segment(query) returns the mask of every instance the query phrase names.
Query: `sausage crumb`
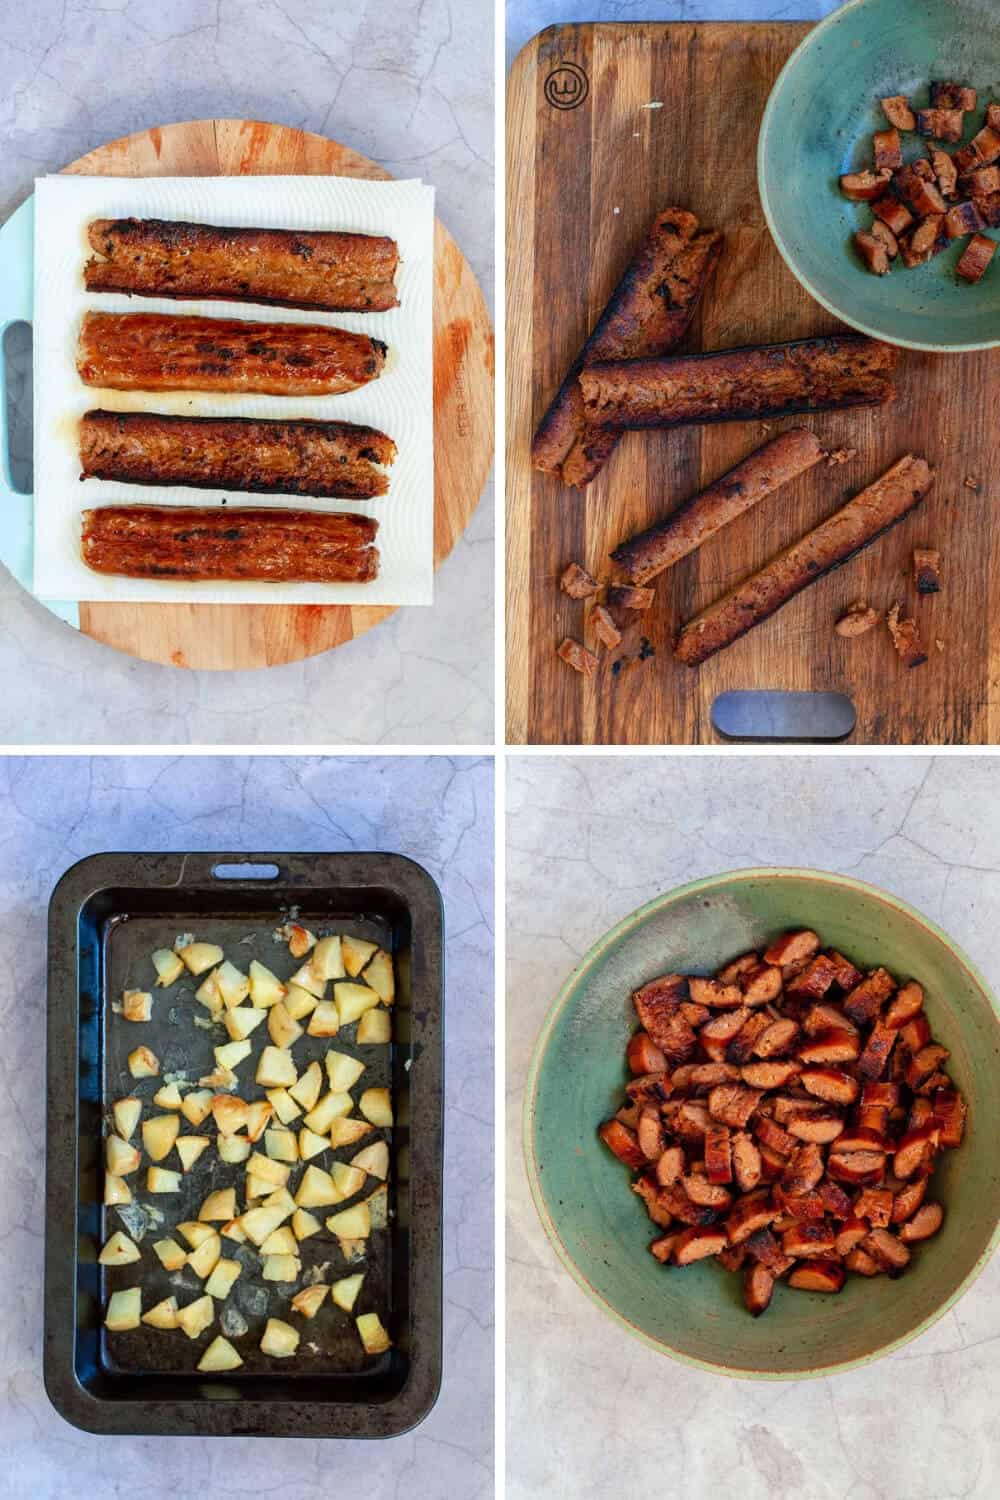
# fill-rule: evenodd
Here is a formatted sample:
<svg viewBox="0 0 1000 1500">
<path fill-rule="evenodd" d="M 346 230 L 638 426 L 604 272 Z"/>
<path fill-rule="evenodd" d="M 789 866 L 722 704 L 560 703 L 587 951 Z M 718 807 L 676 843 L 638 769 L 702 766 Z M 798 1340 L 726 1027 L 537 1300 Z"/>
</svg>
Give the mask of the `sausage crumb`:
<svg viewBox="0 0 1000 1500">
<path fill-rule="evenodd" d="M 914 577 L 918 593 L 922 595 L 934 594 L 940 592 L 940 551 L 928 548 L 915 548 L 913 554 Z"/>
<path fill-rule="evenodd" d="M 852 638 L 866 633 L 878 623 L 879 615 L 875 610 L 861 602 L 850 605 L 848 609 L 837 621 L 834 628 L 837 634 L 843 637 Z"/>
<path fill-rule="evenodd" d="M 603 605 L 596 605 L 592 611 L 591 620 L 595 634 L 600 643 L 608 649 L 612 650 L 620 644 L 622 636 L 608 610 Z"/>
<path fill-rule="evenodd" d="M 888 627 L 895 647 L 904 665 L 908 668 L 912 669 L 926 662 L 928 658 L 922 646 L 918 628 L 914 619 L 910 618 L 900 619 L 901 605 L 897 602 L 891 606 L 887 616 Z"/>
<path fill-rule="evenodd" d="M 574 562 L 567 566 L 560 578 L 560 589 L 569 597 L 575 599 L 585 599 L 594 595 L 599 591 L 600 585 L 587 571 L 578 564 Z"/>
<path fill-rule="evenodd" d="M 852 461 L 858 456 L 858 450 L 853 448 L 843 448 L 831 451 L 826 454 L 826 460 L 827 466 L 832 467 L 840 466 Z"/>
<path fill-rule="evenodd" d="M 561 643 L 557 649 L 557 654 L 571 667 L 576 671 L 589 678 L 595 677 L 599 664 L 598 658 L 577 641 L 567 636 Z"/>
<path fill-rule="evenodd" d="M 916 130 L 916 116 L 908 100 L 904 95 L 887 97 L 881 100 L 881 107 L 890 124 L 900 130 L 911 131 Z"/>
</svg>

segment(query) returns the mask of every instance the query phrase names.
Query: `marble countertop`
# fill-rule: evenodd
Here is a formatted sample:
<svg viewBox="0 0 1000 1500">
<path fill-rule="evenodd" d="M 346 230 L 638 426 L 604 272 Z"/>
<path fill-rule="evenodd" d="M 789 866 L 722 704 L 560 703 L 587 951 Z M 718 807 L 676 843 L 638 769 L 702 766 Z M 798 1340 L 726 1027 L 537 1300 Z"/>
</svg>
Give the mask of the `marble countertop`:
<svg viewBox="0 0 1000 1500">
<path fill-rule="evenodd" d="M 491 760 L 437 757 L 345 758 L 38 758 L 0 758 L 0 980 L 4 1044 L 0 1052 L 0 1238 L 0 1494 L 7 1500 L 64 1500 L 75 1492 L 95 1500 L 172 1500 L 194 1493 L 244 1500 L 267 1493 L 289 1500 L 325 1500 L 333 1494 L 387 1500 L 418 1494 L 424 1500 L 487 1500 L 492 1495 L 493 1279 L 492 1269 L 493 769 Z M 422 862 L 442 888 L 446 919 L 446 1071 L 444 1247 L 444 1377 L 440 1398 L 428 1418 L 409 1435 L 382 1441 L 96 1437 L 76 1430 L 55 1414 L 43 1390 L 41 1374 L 45 1078 L 45 925 L 49 894 L 61 874 L 78 858 L 100 851 L 180 849 L 394 850 Z"/>
<path fill-rule="evenodd" d="M 683 22 L 746 20 L 757 21 L 777 21 L 818 20 L 836 8 L 841 0 L 593 0 L 588 5 L 567 4 L 565 0 L 506 0 L 506 52 L 508 68 L 524 44 L 547 26 L 568 21 L 634 22 L 638 21 Z"/>
<path fill-rule="evenodd" d="M 381 162 L 394 175 L 422 176 L 436 186 L 438 210 L 491 299 L 493 236 L 492 0 L 399 0 L 389 23 L 374 0 L 332 6 L 325 0 L 35 0 L 29 5 L 4 5 L 0 29 L 0 70 L 6 83 L 0 110 L 0 219 L 5 219 L 31 191 L 33 180 L 103 143 L 152 124 L 216 115 L 266 119 L 329 135 Z M 493 740 L 493 500 L 488 488 L 463 539 L 438 573 L 433 608 L 404 610 L 354 642 L 309 661 L 252 673 L 188 672 L 140 662 L 92 642 L 50 616 L 0 568 L 0 744 L 485 744 Z"/>
<path fill-rule="evenodd" d="M 563 1271 L 539 1224 L 525 1179 L 520 1144 L 523 1080 L 541 1021 L 563 980 L 599 935 L 646 900 L 690 879 L 745 866 L 792 863 L 848 873 L 897 893 L 944 927 L 1000 989 L 1000 763 L 993 757 L 837 756 L 511 757 L 507 764 L 507 1003 L 507 1500 L 604 1500 L 611 1495 L 673 1492 L 690 1500 L 776 1500 L 986 1500 L 997 1493 L 1000 1463 L 995 1393 L 1000 1376 L 1000 1255 L 940 1322 L 894 1355 L 864 1369 L 818 1380 L 773 1384 L 712 1376 L 659 1355 L 615 1327 Z"/>
</svg>

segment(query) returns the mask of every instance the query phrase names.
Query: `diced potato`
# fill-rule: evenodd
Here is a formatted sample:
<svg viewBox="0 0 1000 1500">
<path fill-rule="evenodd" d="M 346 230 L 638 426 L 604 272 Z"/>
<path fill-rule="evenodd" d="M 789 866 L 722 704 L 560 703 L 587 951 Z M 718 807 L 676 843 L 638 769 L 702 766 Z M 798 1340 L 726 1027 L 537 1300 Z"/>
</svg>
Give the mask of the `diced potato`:
<svg viewBox="0 0 1000 1500">
<path fill-rule="evenodd" d="M 342 952 L 341 938 L 335 934 L 323 938 L 316 947 L 311 959 L 311 966 L 314 972 L 324 980 L 339 979 L 344 977 L 345 971 Z"/>
<path fill-rule="evenodd" d="M 314 969 L 310 961 L 303 965 L 291 978 L 290 983 L 306 990 L 315 996 L 321 1002 L 325 993 L 327 981 Z"/>
<path fill-rule="evenodd" d="M 256 1075 L 256 1082 L 265 1088 L 274 1087 L 291 1087 L 296 1083 L 298 1075 L 295 1065 L 289 1053 L 283 1049 L 272 1045 L 264 1048 L 259 1059 Z"/>
<path fill-rule="evenodd" d="M 336 1035 L 340 1027 L 340 1017 L 334 1002 L 323 1001 L 318 1003 L 310 1016 L 307 1030 L 308 1036 L 327 1037 Z"/>
<path fill-rule="evenodd" d="M 268 1016 L 268 1011 L 264 1008 L 258 1008 L 247 1006 L 239 1006 L 226 1012 L 224 1022 L 228 1034 L 234 1042 L 244 1042 L 250 1035 Z"/>
<path fill-rule="evenodd" d="M 359 1105 L 362 1114 L 375 1125 L 386 1128 L 391 1127 L 393 1120 L 393 1113 L 389 1089 L 383 1088 L 369 1088 L 360 1096 Z"/>
<path fill-rule="evenodd" d="M 366 1010 L 358 1022 L 356 1033 L 356 1040 L 359 1045 L 369 1045 L 388 1044 L 392 1039 L 392 1022 L 389 1012 L 380 1007 Z"/>
<path fill-rule="evenodd" d="M 291 1282 L 296 1280 L 301 1271 L 301 1262 L 296 1255 L 281 1254 L 265 1256 L 263 1262 L 262 1277 L 264 1281 Z"/>
<path fill-rule="evenodd" d="M 280 1209 L 282 1216 L 282 1222 L 293 1214 L 296 1204 L 288 1189 L 282 1188 L 272 1192 L 267 1199 L 267 1206 L 271 1208 Z"/>
<path fill-rule="evenodd" d="M 176 1142 L 176 1147 L 184 1172 L 188 1172 L 210 1143 L 210 1138 L 206 1136 L 189 1135 L 179 1137 Z"/>
<path fill-rule="evenodd" d="M 259 1246 L 281 1225 L 286 1216 L 278 1207 L 269 1208 L 265 1203 L 244 1213 L 237 1222 L 254 1245 Z"/>
<path fill-rule="evenodd" d="M 170 1152 L 178 1138 L 180 1123 L 180 1117 L 172 1112 L 146 1120 L 142 1126 L 142 1141 L 147 1154 L 155 1163 L 163 1160 Z"/>
<path fill-rule="evenodd" d="M 298 1242 L 290 1226 L 285 1225 L 275 1230 L 262 1244 L 259 1248 L 262 1255 L 297 1255 L 297 1246 Z"/>
<path fill-rule="evenodd" d="M 315 1105 L 319 1097 L 322 1087 L 322 1070 L 318 1061 L 314 1060 L 289 1091 L 290 1097 L 300 1105 L 305 1110 L 311 1110 Z"/>
<path fill-rule="evenodd" d="M 357 1264 L 365 1261 L 367 1249 L 367 1238 L 338 1237 L 338 1245 L 342 1258 L 349 1264 Z"/>
<path fill-rule="evenodd" d="M 300 1242 L 319 1232 L 323 1226 L 319 1220 L 305 1209 L 297 1208 L 291 1219 L 291 1226 L 296 1239 Z"/>
<path fill-rule="evenodd" d="M 330 1127 L 330 1143 L 333 1148 L 352 1144 L 371 1132 L 373 1128 L 370 1122 L 350 1117 L 344 1117 L 333 1120 Z"/>
<path fill-rule="evenodd" d="M 142 1322 L 162 1330 L 172 1330 L 177 1328 L 177 1302 L 175 1297 L 171 1295 L 155 1305 L 151 1310 L 142 1316 Z"/>
<path fill-rule="evenodd" d="M 328 1230 L 338 1237 L 358 1239 L 368 1239 L 371 1227 L 368 1203 L 362 1202 L 327 1218 L 325 1222 Z"/>
<path fill-rule="evenodd" d="M 177 1225 L 177 1232 L 181 1233 L 191 1248 L 196 1248 L 217 1233 L 209 1224 L 198 1221 L 184 1221 Z"/>
<path fill-rule="evenodd" d="M 222 1237 L 231 1239 L 236 1243 L 245 1243 L 248 1238 L 236 1218 L 221 1227 L 220 1233 Z"/>
<path fill-rule="evenodd" d="M 345 936 L 341 940 L 342 957 L 347 974 L 353 978 L 358 975 L 372 956 L 377 950 L 377 945 L 368 941 Z"/>
<path fill-rule="evenodd" d="M 131 1022 L 148 1022 L 152 1015 L 152 993 L 133 990 L 123 992 L 122 1013 L 125 1020 Z"/>
<path fill-rule="evenodd" d="M 187 1264 L 200 1278 L 205 1279 L 212 1273 L 221 1256 L 221 1237 L 214 1232 L 203 1241 L 188 1255 Z"/>
<path fill-rule="evenodd" d="M 261 1351 L 272 1357 L 281 1358 L 289 1357 L 295 1354 L 300 1340 L 299 1332 L 295 1328 L 279 1319 L 269 1318 L 265 1330 L 260 1346 Z"/>
<path fill-rule="evenodd" d="M 344 1053 L 331 1049 L 326 1053 L 325 1062 L 330 1091 L 340 1093 L 349 1091 L 365 1071 L 366 1064 Z"/>
<path fill-rule="evenodd" d="M 191 1125 L 197 1128 L 207 1117 L 211 1111 L 212 1095 L 208 1088 L 187 1093 L 184 1097 L 180 1107 L 182 1113 Z"/>
<path fill-rule="evenodd" d="M 179 956 L 192 974 L 198 976 L 221 962 L 224 956 L 222 948 L 214 944 L 203 942 L 192 942 L 179 950 Z"/>
<path fill-rule="evenodd" d="M 331 1168 L 331 1176 L 341 1200 L 351 1197 L 365 1186 L 366 1180 L 366 1174 L 363 1170 L 342 1162 L 335 1162 Z"/>
<path fill-rule="evenodd" d="M 276 1047 L 289 1048 L 303 1035 L 303 1028 L 289 1014 L 283 1002 L 278 1002 L 268 1011 L 268 1031 L 272 1042 Z"/>
<path fill-rule="evenodd" d="M 233 1070 L 252 1052 L 252 1043 L 248 1040 L 238 1040 L 214 1047 L 214 1054 L 218 1067 L 229 1070 Z"/>
<path fill-rule="evenodd" d="M 199 1222 L 224 1222 L 232 1220 L 236 1215 L 236 1197 L 235 1188 L 231 1186 L 226 1188 L 216 1190 L 209 1194 L 201 1205 L 198 1216 Z"/>
<path fill-rule="evenodd" d="M 339 1196 L 329 1173 L 320 1168 L 311 1165 L 307 1166 L 295 1196 L 295 1204 L 300 1207 L 309 1208 L 332 1205 L 340 1201 Z"/>
<path fill-rule="evenodd" d="M 376 1313 L 366 1313 L 358 1316 L 355 1321 L 361 1340 L 366 1352 L 371 1356 L 385 1352 L 392 1347 L 392 1342 Z"/>
<path fill-rule="evenodd" d="M 128 1065 L 131 1075 L 136 1078 L 157 1076 L 159 1072 L 159 1060 L 149 1047 L 141 1046 L 132 1051 L 128 1057 Z"/>
<path fill-rule="evenodd" d="M 273 1107 L 268 1100 L 256 1100 L 248 1105 L 246 1132 L 249 1140 L 256 1142 L 264 1132 L 267 1125 L 273 1113 Z"/>
<path fill-rule="evenodd" d="M 224 1001 L 219 986 L 217 971 L 213 970 L 206 975 L 201 984 L 195 991 L 195 999 L 209 1011 L 213 1020 L 220 1021 L 225 1009 Z"/>
<path fill-rule="evenodd" d="M 248 1105 L 244 1100 L 229 1095 L 221 1094 L 213 1097 L 211 1104 L 211 1111 L 218 1129 L 222 1135 L 234 1135 L 244 1128 L 247 1122 Z"/>
<path fill-rule="evenodd" d="M 348 1115 L 354 1105 L 350 1093 L 338 1093 L 328 1092 L 306 1116 L 304 1122 L 307 1127 L 318 1134 L 328 1133 L 333 1120 L 339 1117 Z"/>
<path fill-rule="evenodd" d="M 288 1090 L 279 1087 L 267 1091 L 267 1097 L 273 1108 L 275 1116 L 285 1126 L 289 1125 L 301 1115 L 302 1111 Z"/>
<path fill-rule="evenodd" d="M 316 938 L 314 934 L 302 925 L 295 923 L 289 923 L 286 929 L 287 940 L 290 955 L 294 958 L 303 958 L 316 944 Z"/>
<path fill-rule="evenodd" d="M 211 1325 L 215 1316 L 215 1307 L 212 1297 L 203 1295 L 179 1310 L 177 1314 L 177 1324 L 190 1339 L 194 1340 Z"/>
<path fill-rule="evenodd" d="M 257 1177 L 252 1173 L 248 1172 L 244 1180 L 245 1196 L 248 1204 L 267 1197 L 272 1189 L 272 1184 Z"/>
<path fill-rule="evenodd" d="M 182 1109 L 183 1097 L 176 1082 L 162 1086 L 153 1096 L 153 1102 L 162 1109 L 173 1110 Z"/>
<path fill-rule="evenodd" d="M 351 1165 L 383 1181 L 387 1178 L 389 1162 L 388 1147 L 387 1143 L 383 1141 L 377 1141 L 364 1148 L 351 1159 Z"/>
<path fill-rule="evenodd" d="M 226 1136 L 220 1134 L 217 1138 L 217 1149 L 220 1159 L 231 1164 L 236 1164 L 244 1162 L 249 1158 L 253 1146 L 248 1138 L 241 1136 Z"/>
<path fill-rule="evenodd" d="M 352 1310 L 364 1279 L 364 1273 L 357 1273 L 334 1282 L 331 1288 L 331 1297 L 335 1305 L 348 1312 Z"/>
<path fill-rule="evenodd" d="M 184 963 L 172 949 L 158 949 L 152 953 L 151 960 L 157 975 L 156 983 L 158 987 L 168 987 L 174 983 L 184 971 Z"/>
<path fill-rule="evenodd" d="M 217 1300 L 224 1300 L 241 1274 L 242 1266 L 240 1261 L 220 1257 L 205 1284 L 205 1293 Z"/>
<path fill-rule="evenodd" d="M 234 1072 L 222 1065 L 218 1065 L 211 1073 L 199 1079 L 199 1084 L 209 1088 L 214 1092 L 220 1090 L 233 1091 L 236 1087 L 238 1081 Z"/>
<path fill-rule="evenodd" d="M 148 1192 L 155 1194 L 171 1194 L 181 1191 L 181 1173 L 156 1167 L 151 1167 L 147 1170 L 146 1179 L 146 1188 Z"/>
<path fill-rule="evenodd" d="M 115 1231 L 108 1239 L 102 1249 L 98 1258 L 100 1264 L 118 1266 L 132 1263 L 141 1259 L 141 1253 L 138 1247 L 127 1234 L 121 1231 Z"/>
<path fill-rule="evenodd" d="M 136 1170 L 141 1165 L 141 1153 L 135 1146 L 113 1134 L 107 1138 L 105 1146 L 105 1157 L 107 1169 L 112 1175 L 124 1176 Z"/>
<path fill-rule="evenodd" d="M 378 1230 L 388 1228 L 388 1192 L 387 1185 L 383 1184 L 366 1199 L 372 1229 Z"/>
<path fill-rule="evenodd" d="M 334 988 L 335 1002 L 341 1026 L 345 1026 L 357 1020 L 369 1009 L 380 1004 L 380 997 L 376 991 L 363 984 L 337 983 Z"/>
<path fill-rule="evenodd" d="M 249 1161 L 247 1170 L 262 1180 L 271 1184 L 275 1187 L 281 1188 L 286 1186 L 290 1171 L 289 1167 L 259 1152 L 254 1152 Z"/>
<path fill-rule="evenodd" d="M 216 971 L 216 983 L 218 991 L 227 1010 L 240 1006 L 250 992 L 250 979 L 229 961 L 225 960 Z"/>
<path fill-rule="evenodd" d="M 185 1264 L 188 1253 L 171 1239 L 163 1239 L 154 1243 L 153 1249 L 164 1268 L 169 1272 L 177 1271 Z"/>
<path fill-rule="evenodd" d="M 295 984 L 290 982 L 284 1004 L 288 1015 L 295 1021 L 300 1021 L 314 1010 L 318 1003 L 317 998 L 308 991 Z"/>
<path fill-rule="evenodd" d="M 252 960 L 249 967 L 249 992 L 252 1006 L 267 1008 L 284 998 L 286 990 L 285 985 L 267 968 L 256 960 Z"/>
<path fill-rule="evenodd" d="M 290 1130 L 283 1128 L 275 1128 L 266 1130 L 265 1137 L 265 1149 L 268 1156 L 277 1161 L 292 1163 L 299 1161 L 299 1149 L 295 1134 Z"/>
<path fill-rule="evenodd" d="M 243 1360 L 233 1345 L 224 1337 L 219 1335 L 207 1346 L 197 1366 L 198 1371 L 205 1373 L 220 1373 L 238 1368 L 243 1365 Z"/>
<path fill-rule="evenodd" d="M 114 1292 L 109 1301 L 104 1322 L 106 1327 L 112 1331 L 129 1331 L 139 1327 L 141 1319 L 141 1290 L 138 1286 Z"/>
<path fill-rule="evenodd" d="M 125 1142 L 129 1141 L 141 1116 L 142 1104 L 138 1098 L 128 1097 L 115 1102 L 111 1108 L 117 1135 Z"/>
<path fill-rule="evenodd" d="M 375 955 L 367 967 L 364 977 L 366 984 L 377 992 L 385 1005 L 392 1006 L 395 996 L 395 985 L 392 961 L 388 953 L 381 949 Z"/>
<path fill-rule="evenodd" d="M 113 1173 L 105 1172 L 103 1201 L 106 1206 L 131 1203 L 132 1199 L 131 1190 L 123 1178 Z"/>
<path fill-rule="evenodd" d="M 292 1310 L 309 1319 L 315 1316 L 327 1295 L 329 1288 L 326 1284 L 316 1283 L 308 1287 L 304 1288 L 293 1297 L 290 1305 Z"/>
<path fill-rule="evenodd" d="M 299 1130 L 298 1143 L 298 1153 L 303 1161 L 309 1160 L 328 1149 L 330 1144 L 326 1136 L 322 1136 L 315 1133 L 306 1126 Z"/>
</svg>

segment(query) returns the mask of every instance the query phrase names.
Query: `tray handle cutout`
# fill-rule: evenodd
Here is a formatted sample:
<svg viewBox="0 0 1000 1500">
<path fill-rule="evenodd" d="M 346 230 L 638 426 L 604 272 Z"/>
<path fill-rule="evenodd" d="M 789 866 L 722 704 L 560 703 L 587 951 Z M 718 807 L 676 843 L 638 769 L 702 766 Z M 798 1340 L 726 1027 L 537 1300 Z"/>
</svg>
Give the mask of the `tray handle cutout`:
<svg viewBox="0 0 1000 1500">
<path fill-rule="evenodd" d="M 280 878 L 281 870 L 277 864 L 249 862 L 245 863 L 226 862 L 212 865 L 210 872 L 213 878 L 219 880 L 241 880 L 271 881 Z"/>
<path fill-rule="evenodd" d="M 856 723 L 856 711 L 850 698 L 843 693 L 828 691 L 747 690 L 722 692 L 714 700 L 711 711 L 711 724 L 721 739 L 738 742 L 783 742 L 836 743 L 844 740 L 853 733 Z"/>
</svg>

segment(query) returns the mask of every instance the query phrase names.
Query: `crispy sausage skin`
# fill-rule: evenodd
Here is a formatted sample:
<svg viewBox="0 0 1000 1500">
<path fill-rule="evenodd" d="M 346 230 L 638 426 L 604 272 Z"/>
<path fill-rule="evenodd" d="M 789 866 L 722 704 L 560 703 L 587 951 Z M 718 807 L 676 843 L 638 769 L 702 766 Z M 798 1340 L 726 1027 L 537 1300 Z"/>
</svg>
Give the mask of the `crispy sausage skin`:
<svg viewBox="0 0 1000 1500">
<path fill-rule="evenodd" d="M 820 461 L 824 454 L 818 439 L 808 429 L 795 428 L 764 445 L 706 489 L 678 507 L 661 522 L 617 548 L 611 555 L 635 583 L 645 584 L 683 558 L 735 518 Z"/>
<path fill-rule="evenodd" d="M 88 312 L 84 317 L 79 340 L 77 369 L 85 385 L 124 390 L 195 390 L 301 396 L 336 394 L 358 388 L 378 377 L 384 367 L 386 347 L 381 341 L 340 329 L 304 324 L 274 324 L 142 313 L 118 314 Z"/>
<path fill-rule="evenodd" d="M 82 557 L 87 566 L 99 573 L 142 578 L 193 581 L 271 581 L 368 582 L 377 576 L 379 554 L 372 544 L 378 529 L 377 521 L 360 515 L 330 514 L 300 510 L 132 506 L 108 506 L 83 512 Z"/>
<path fill-rule="evenodd" d="M 696 216 L 675 207 L 658 215 L 537 429 L 532 447 L 532 466 L 559 477 L 568 485 L 584 489 L 606 463 L 618 441 L 618 433 L 594 430 L 586 422 L 577 378 L 583 366 L 597 361 L 655 356 L 666 352 L 677 344 L 688 328 L 701 295 L 710 280 L 722 248 L 722 235 L 700 229 Z"/>
<path fill-rule="evenodd" d="M 375 429 L 348 423 L 305 420 L 278 421 L 243 418 L 216 418 L 92 410 L 80 422 L 81 477 L 155 486 L 179 485 L 250 492 L 360 499 L 385 495 L 389 482 L 381 466 L 392 464 L 397 450 L 392 440 Z"/>
<path fill-rule="evenodd" d="M 89 226 L 88 238 L 95 255 L 83 268 L 86 290 L 178 298 L 210 298 L 333 311 L 385 311 L 398 305 L 394 279 L 399 259 L 398 247 L 391 238 L 343 232 L 314 232 L 213 226 L 196 223 L 130 218 L 94 220 Z"/>
<path fill-rule="evenodd" d="M 796 413 L 885 404 L 896 397 L 892 377 L 899 351 L 862 335 L 844 334 L 790 343 L 655 359 L 623 359 L 586 366 L 579 375 L 586 417 L 593 425 L 621 429 L 658 427 L 787 416 Z"/>
<path fill-rule="evenodd" d="M 675 647 L 675 656 L 687 666 L 697 666 L 767 619 L 809 585 L 846 562 L 917 508 L 933 484 L 933 473 L 925 460 L 908 454 L 876 482 L 681 629 Z"/>
</svg>

